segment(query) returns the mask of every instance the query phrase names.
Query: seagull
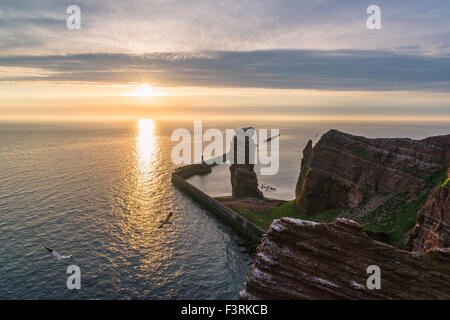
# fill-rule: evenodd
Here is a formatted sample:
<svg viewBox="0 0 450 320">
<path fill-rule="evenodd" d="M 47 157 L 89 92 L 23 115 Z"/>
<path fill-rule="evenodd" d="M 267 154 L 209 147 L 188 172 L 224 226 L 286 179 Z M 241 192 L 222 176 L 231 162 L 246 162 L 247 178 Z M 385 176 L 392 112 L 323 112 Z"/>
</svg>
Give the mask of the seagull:
<svg viewBox="0 0 450 320">
<path fill-rule="evenodd" d="M 274 139 L 279 137 L 280 135 L 281 134 L 277 134 L 277 135 L 270 137 L 263 142 L 267 143 Z"/>
<path fill-rule="evenodd" d="M 46 249 L 56 257 L 57 257 L 58 261 L 60 261 L 71 258 L 72 256 L 73 255 L 66 256 L 62 256 L 54 250 L 50 248 L 46 247 L 44 248 Z"/>
<path fill-rule="evenodd" d="M 171 212 L 169 212 L 165 220 L 161 222 L 158 228 L 160 229 L 161 228 L 165 225 L 163 224 L 171 224 L 173 223 L 169 221 L 172 216 L 173 213 Z"/>
</svg>

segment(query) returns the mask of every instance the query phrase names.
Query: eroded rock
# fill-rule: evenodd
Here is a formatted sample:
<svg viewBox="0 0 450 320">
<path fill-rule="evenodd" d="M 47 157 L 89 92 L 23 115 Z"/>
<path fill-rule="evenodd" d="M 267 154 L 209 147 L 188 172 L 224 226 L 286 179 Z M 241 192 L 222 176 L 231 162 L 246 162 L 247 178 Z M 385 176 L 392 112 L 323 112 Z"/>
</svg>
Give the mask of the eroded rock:
<svg viewBox="0 0 450 320">
<path fill-rule="evenodd" d="M 238 139 L 242 139 L 245 147 L 243 157 L 243 161 L 239 160 L 239 150 L 237 141 L 238 137 L 235 136 L 233 140 L 234 145 L 233 152 L 232 163 L 229 168 L 231 177 L 232 192 L 232 196 L 236 198 L 248 197 L 259 198 L 264 198 L 263 193 L 258 188 L 258 181 L 257 176 L 254 170 L 254 161 L 251 161 L 251 157 L 255 155 L 256 147 L 250 139 L 254 132 L 253 127 L 241 129 L 245 133 L 250 132 L 250 136 L 243 136 Z"/>
<path fill-rule="evenodd" d="M 283 218 L 274 221 L 257 250 L 255 259 L 247 276 L 246 288 L 239 293 L 239 299 L 403 299 L 450 299 L 450 249 L 433 249 L 427 252 L 408 252 L 371 239 L 362 229 L 361 225 L 349 219 L 339 218 L 333 223 L 317 223 L 287 218 Z M 367 267 L 375 264 L 381 268 L 381 289 L 367 289 L 366 282 L 368 278 Z"/>
<path fill-rule="evenodd" d="M 450 186 L 448 182 L 442 185 L 437 187 L 429 196 L 424 206 L 418 214 L 417 222 L 414 228 L 409 235 L 404 248 L 411 251 L 426 251 L 433 248 L 444 247 L 450 247 L 450 191 L 449 193 Z M 450 179 L 450 167 L 446 177 Z"/>
<path fill-rule="evenodd" d="M 343 133 L 336 130 L 329 130 L 313 148 L 310 140 L 304 150 L 300 174 L 296 188 L 296 205 L 301 213 L 309 215 L 333 208 L 355 207 L 359 205 L 374 193 L 395 193 L 408 192 L 412 194 L 423 190 L 428 187 L 427 182 L 428 177 L 448 167 L 450 160 L 450 135 L 432 137 L 421 140 L 415 140 L 399 138 L 384 138 L 372 139 Z"/>
</svg>

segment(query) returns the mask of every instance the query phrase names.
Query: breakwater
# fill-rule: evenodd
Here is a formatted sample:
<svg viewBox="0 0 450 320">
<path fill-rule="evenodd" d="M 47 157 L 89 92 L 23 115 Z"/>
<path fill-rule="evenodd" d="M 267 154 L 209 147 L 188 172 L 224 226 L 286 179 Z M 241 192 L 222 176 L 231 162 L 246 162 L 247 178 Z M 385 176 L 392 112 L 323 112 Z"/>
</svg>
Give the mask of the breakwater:
<svg viewBox="0 0 450 320">
<path fill-rule="evenodd" d="M 243 236 L 253 241 L 259 242 L 265 231 L 240 215 L 231 209 L 225 206 L 185 180 L 195 175 L 201 175 L 210 173 L 213 165 L 201 164 L 193 164 L 178 168 L 172 173 L 172 184 L 191 197 L 211 212 L 220 219 L 232 227 Z"/>
</svg>

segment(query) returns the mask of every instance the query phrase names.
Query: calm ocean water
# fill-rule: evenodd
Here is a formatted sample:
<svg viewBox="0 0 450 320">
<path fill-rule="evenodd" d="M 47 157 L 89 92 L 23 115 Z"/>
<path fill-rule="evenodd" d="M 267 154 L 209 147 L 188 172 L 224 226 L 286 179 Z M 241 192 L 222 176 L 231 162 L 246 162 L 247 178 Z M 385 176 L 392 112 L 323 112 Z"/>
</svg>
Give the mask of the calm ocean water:
<svg viewBox="0 0 450 320">
<path fill-rule="evenodd" d="M 183 127 L 192 130 L 192 123 L 156 122 L 153 126 L 140 126 L 134 122 L 121 123 L 35 124 L 0 123 L 0 299 L 234 299 L 243 287 L 251 258 L 238 244 L 239 236 L 172 186 L 169 178 L 174 167 L 170 160 L 170 133 L 174 128 Z M 294 198 L 294 188 L 298 175 L 302 150 L 309 138 L 318 137 L 330 127 L 372 137 L 398 136 L 416 138 L 449 133 L 448 124 L 383 124 L 281 123 L 276 125 L 260 123 L 209 123 L 205 125 L 221 128 L 232 128 L 249 125 L 264 128 L 280 128 L 280 171 L 276 176 L 261 176 L 259 181 L 278 189 L 266 196 L 290 200 Z M 213 195 L 227 195 L 231 189 L 227 166 L 217 166 L 212 175 L 191 178 L 193 183 Z M 68 290 L 66 286 L 66 266 L 74 264 L 81 268 L 81 290 Z M 59 262 L 45 250 L 44 246 L 52 247 L 62 254 L 73 254 L 73 258 L 66 262 Z M 169 210 L 173 212 L 172 224 L 161 229 L 156 228 Z"/>
</svg>

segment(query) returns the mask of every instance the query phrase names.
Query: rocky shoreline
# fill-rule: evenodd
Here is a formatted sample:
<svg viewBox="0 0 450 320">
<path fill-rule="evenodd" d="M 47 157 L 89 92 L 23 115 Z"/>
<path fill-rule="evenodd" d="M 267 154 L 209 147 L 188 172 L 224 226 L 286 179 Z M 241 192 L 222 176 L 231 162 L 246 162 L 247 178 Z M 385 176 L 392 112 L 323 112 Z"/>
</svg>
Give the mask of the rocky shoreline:
<svg viewBox="0 0 450 320">
<path fill-rule="evenodd" d="M 299 177 L 295 192 L 295 200 L 291 201 L 263 198 L 252 164 L 232 164 L 230 171 L 233 196 L 212 198 L 207 202 L 216 201 L 234 216 L 264 234 L 257 249 L 254 261 L 247 276 L 246 287 L 239 295 L 240 299 L 450 299 L 450 182 L 450 135 L 432 137 L 421 140 L 391 138 L 371 139 L 330 130 L 314 146 L 310 140 L 303 152 Z M 371 265 L 380 268 L 383 286 L 375 290 L 367 285 L 368 269 Z M 178 175 L 186 177 L 192 174 L 207 174 L 211 168 L 200 163 L 178 171 Z"/>
<path fill-rule="evenodd" d="M 303 152 L 300 174 L 297 184 L 295 206 L 297 210 L 296 219 L 288 218 L 275 219 L 258 247 L 254 261 L 247 276 L 246 287 L 239 295 L 241 300 L 254 299 L 450 299 L 450 196 L 449 192 L 450 164 L 450 135 L 433 137 L 417 141 L 409 139 L 369 139 L 331 130 L 325 134 L 315 146 L 309 141 Z M 374 266 L 380 270 L 380 288 L 370 288 L 368 284 L 368 268 Z M 239 202 L 235 200 L 233 204 L 237 206 L 246 204 L 249 200 Z M 269 212 L 267 208 L 261 214 Z"/>
<path fill-rule="evenodd" d="M 245 289 L 238 294 L 240 300 L 258 299 L 305 299 L 309 300 L 324 299 L 450 299 L 450 273 L 448 272 L 450 264 L 450 248 L 437 248 L 421 253 L 411 253 L 371 239 L 362 229 L 362 226 L 348 219 L 339 218 L 333 223 L 318 223 L 288 218 L 275 220 L 257 250 L 255 258 L 247 277 Z M 367 271 L 368 267 L 375 265 L 381 269 L 380 289 L 369 289 L 367 282 L 370 275 Z"/>
</svg>

